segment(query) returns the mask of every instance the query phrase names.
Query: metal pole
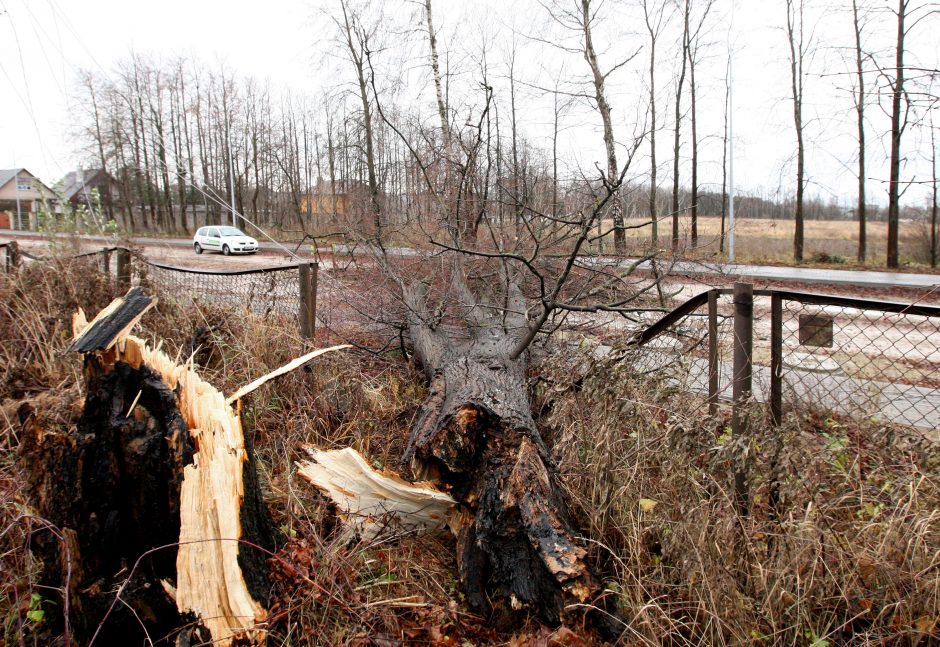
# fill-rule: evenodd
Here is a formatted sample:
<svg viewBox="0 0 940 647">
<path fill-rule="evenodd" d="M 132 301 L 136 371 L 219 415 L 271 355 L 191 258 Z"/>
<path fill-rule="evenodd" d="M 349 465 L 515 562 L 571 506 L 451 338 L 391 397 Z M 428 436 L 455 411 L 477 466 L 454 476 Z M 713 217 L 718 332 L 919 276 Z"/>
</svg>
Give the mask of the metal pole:
<svg viewBox="0 0 940 647">
<path fill-rule="evenodd" d="M 734 134 L 733 123 L 734 119 L 733 98 L 733 59 L 729 50 L 729 105 L 728 109 L 729 115 L 729 135 L 728 139 L 729 153 L 729 225 L 728 238 L 729 262 L 732 263 L 735 261 L 734 231 L 735 232 L 734 197 L 735 193 L 734 188 Z"/>
<path fill-rule="evenodd" d="M 744 408 L 751 395 L 752 387 L 753 314 L 753 285 L 745 283 L 735 283 L 733 292 L 734 308 L 734 337 L 732 434 L 735 439 L 741 439 L 746 432 Z M 746 479 L 743 468 L 739 466 L 735 470 L 735 496 L 739 511 L 743 514 L 747 515 L 747 502 Z"/>
<path fill-rule="evenodd" d="M 305 339 L 313 339 L 315 335 L 316 301 L 316 295 L 318 276 L 318 264 L 314 262 L 299 265 L 299 314 L 301 334 Z"/>
<path fill-rule="evenodd" d="M 232 224 L 234 227 L 238 227 L 235 197 L 234 172 L 234 165 L 230 138 L 229 140 L 229 163 L 230 185 L 231 202 L 232 220 Z"/>
<path fill-rule="evenodd" d="M 782 345 L 783 341 L 782 328 L 782 299 L 778 293 L 774 292 L 771 297 L 771 366 L 770 403 L 771 423 L 774 427 L 779 425 L 782 419 Z"/>
<path fill-rule="evenodd" d="M 713 417 L 717 412 L 719 384 L 718 332 L 717 315 L 717 300 L 718 294 L 716 290 L 711 290 L 708 295 L 708 360 L 709 364 L 708 373 L 708 392 L 709 414 Z"/>
<path fill-rule="evenodd" d="M 100 271 L 106 275 L 110 274 L 110 259 L 112 248 L 103 248 L 99 253 Z"/>
</svg>

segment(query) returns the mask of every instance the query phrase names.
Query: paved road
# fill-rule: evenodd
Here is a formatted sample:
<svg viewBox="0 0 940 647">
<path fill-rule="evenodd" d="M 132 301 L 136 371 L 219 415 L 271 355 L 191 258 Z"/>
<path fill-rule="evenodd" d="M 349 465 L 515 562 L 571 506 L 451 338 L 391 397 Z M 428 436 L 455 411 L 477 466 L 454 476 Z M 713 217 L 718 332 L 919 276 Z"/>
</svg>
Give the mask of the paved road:
<svg viewBox="0 0 940 647">
<path fill-rule="evenodd" d="M 893 288 L 898 287 L 928 290 L 940 286 L 940 275 L 879 271 L 826 269 L 776 266 L 709 264 L 682 260 L 672 267 L 671 273 L 686 275 L 745 277 L 783 282 L 815 283 L 829 285 L 882 288 Z M 175 247 L 189 247 L 193 244 L 191 238 L 156 237 L 137 237 L 131 239 L 139 245 L 163 245 Z M 25 238 L 38 239 L 46 236 L 33 232 L 25 232 L 0 229 L 0 240 L 14 238 Z M 84 240 L 106 243 L 115 241 L 113 237 L 94 235 L 81 235 Z M 271 242 L 259 238 L 260 251 L 284 251 Z M 388 248 L 390 253 L 404 255 L 414 254 L 414 250 L 407 248 Z M 640 269 L 650 270 L 649 264 L 640 264 Z M 296 244 L 284 245 L 292 251 Z M 331 252 L 330 248 L 321 248 L 320 252 Z M 607 262 L 618 262 L 613 259 L 606 259 Z M 622 265 L 630 261 L 620 261 Z"/>
<path fill-rule="evenodd" d="M 940 286 L 940 275 L 882 271 L 848 270 L 771 266 L 745 265 L 736 264 L 714 265 L 683 261 L 675 264 L 671 272 L 679 274 L 723 275 L 733 277 L 745 277 L 787 282 L 816 283 L 830 285 L 889 288 L 899 287 L 923 289 L 928 289 Z"/>
</svg>

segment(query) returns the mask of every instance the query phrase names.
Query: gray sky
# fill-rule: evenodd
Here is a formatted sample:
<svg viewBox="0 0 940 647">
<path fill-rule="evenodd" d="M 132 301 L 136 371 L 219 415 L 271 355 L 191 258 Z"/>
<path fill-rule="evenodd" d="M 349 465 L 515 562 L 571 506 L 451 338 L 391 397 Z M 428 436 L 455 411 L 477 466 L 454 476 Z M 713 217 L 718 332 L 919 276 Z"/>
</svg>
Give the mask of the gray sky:
<svg viewBox="0 0 940 647">
<path fill-rule="evenodd" d="M 349 70 L 336 54 L 328 14 L 337 4 L 330 0 L 275 0 L 263 3 L 234 0 L 165 0 L 145 3 L 122 0 L 0 0 L 0 167 L 26 166 L 50 184 L 78 163 L 69 126 L 77 69 L 108 71 L 132 51 L 167 60 L 184 54 L 208 66 L 222 66 L 313 97 L 335 90 Z M 738 0 L 732 14 L 731 0 L 718 0 L 706 26 L 706 50 L 698 73 L 702 180 L 707 190 L 720 188 L 725 65 L 729 35 L 734 47 L 736 181 L 740 190 L 767 194 L 792 191 L 794 141 L 783 0 Z M 452 98 L 476 102 L 472 89 L 479 79 L 480 49 L 485 42 L 491 77 L 499 98 L 507 97 L 506 64 L 513 41 L 517 48 L 517 76 L 533 86 L 549 86 L 562 68 L 566 79 L 586 73 L 584 59 L 563 53 L 531 38 L 536 36 L 561 43 L 562 38 L 536 0 L 435 0 L 436 22 L 455 74 Z M 817 45 L 805 94 L 810 193 L 851 202 L 855 190 L 856 140 L 847 57 L 853 43 L 848 0 L 812 0 L 806 31 L 812 29 Z M 412 2 L 383 3 L 387 28 L 400 33 L 386 40 L 385 69 L 405 70 L 406 89 L 401 94 L 430 117 L 432 95 L 423 58 L 427 49 L 415 32 L 411 48 L 402 47 L 410 20 L 420 15 Z M 625 142 L 645 117 L 647 49 L 641 50 L 634 60 L 611 77 L 610 93 L 618 139 Z M 647 45 L 636 0 L 607 0 L 596 38 L 605 65 Z M 590 169 L 604 158 L 598 117 L 584 104 L 573 107 L 566 117 L 562 149 L 572 163 Z M 888 118 L 876 105 L 869 109 L 870 200 L 884 205 Z M 520 125 L 531 139 L 549 147 L 551 99 L 535 89 L 520 89 Z M 926 20 L 911 37 L 909 63 L 933 69 L 940 67 L 940 39 L 929 38 L 940 26 L 940 18 Z M 678 20 L 660 42 L 659 111 L 671 115 Z M 928 180 L 930 145 L 926 131 L 911 129 L 905 138 L 906 179 Z M 870 48 L 888 52 L 894 28 L 890 14 L 881 13 L 868 23 Z M 660 179 L 670 182 L 672 132 L 667 129 L 659 134 Z M 915 184 L 904 197 L 907 203 L 924 205 L 929 187 Z M 648 173 L 648 146 L 643 146 L 635 163 L 636 176 Z M 887 8 L 888 0 L 869 0 L 870 5 Z"/>
</svg>

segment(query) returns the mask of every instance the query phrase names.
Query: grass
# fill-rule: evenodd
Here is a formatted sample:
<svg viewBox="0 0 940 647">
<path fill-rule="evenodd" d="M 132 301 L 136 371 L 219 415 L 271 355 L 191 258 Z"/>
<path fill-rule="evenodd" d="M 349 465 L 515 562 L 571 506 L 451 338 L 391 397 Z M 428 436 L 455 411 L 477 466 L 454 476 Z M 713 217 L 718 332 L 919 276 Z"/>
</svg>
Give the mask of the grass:
<svg viewBox="0 0 940 647">
<path fill-rule="evenodd" d="M 858 223 L 853 221 L 831 221 L 805 220 L 804 225 L 804 264 L 884 267 L 886 258 L 887 222 L 867 222 L 867 262 L 860 265 L 857 260 L 857 245 Z M 735 262 L 762 264 L 792 264 L 794 221 L 765 219 L 737 218 L 735 225 Z M 691 225 L 690 218 L 684 214 L 680 219 L 680 233 L 684 255 L 703 260 L 722 261 L 727 259 L 727 239 L 723 251 L 719 250 L 721 218 L 712 216 L 700 217 L 698 221 L 699 247 L 696 251 L 689 248 Z M 900 225 L 899 250 L 903 263 L 924 269 L 927 245 L 923 228 L 919 223 L 905 222 Z M 633 243 L 642 247 L 650 245 L 650 227 L 627 230 L 627 236 Z M 660 221 L 659 246 L 664 248 L 669 246 L 671 238 L 671 221 Z M 626 221 L 627 226 L 641 224 L 640 218 Z"/>
<path fill-rule="evenodd" d="M 926 644 L 936 635 L 940 602 L 940 451 L 917 433 L 871 424 L 820 418 L 808 412 L 789 418 L 781 429 L 768 429 L 762 409 L 755 410 L 747 437 L 731 437 L 727 411 L 710 420 L 706 403 L 663 382 L 635 380 L 629 361 L 596 364 L 586 373 L 571 370 L 571 358 L 559 357 L 552 361 L 539 406 L 552 411 L 543 421 L 554 432 L 554 452 L 590 536 L 597 560 L 606 566 L 608 586 L 631 625 L 632 639 L 645 644 L 806 644 Z M 732 495 L 735 471 L 746 475 L 748 514 L 741 514 Z"/>
<path fill-rule="evenodd" d="M 534 366 L 534 411 L 551 446 L 590 549 L 617 608 L 629 624 L 621 645 L 928 644 L 940 617 L 940 466 L 936 447 L 900 429 L 807 415 L 790 418 L 781 430 L 770 431 L 757 411 L 747 438 L 730 437 L 726 412 L 712 420 L 703 402 L 655 378 L 637 379 L 628 361 L 601 362 L 566 351 L 549 355 Z M 532 624 L 514 625 L 479 617 L 465 606 L 456 573 L 454 540 L 450 537 L 388 537 L 369 543 L 343 544 L 335 532 L 337 521 L 321 497 L 294 473 L 304 443 L 326 448 L 353 445 L 376 466 L 395 468 L 426 390 L 419 372 L 400 359 L 361 352 L 334 353 L 260 388 L 245 401 L 246 427 L 254 442 L 265 500 L 288 541 L 271 564 L 278 595 L 271 607 L 270 645 L 378 644 L 575 645 Z M 23 516 L 30 510 L 16 462 L 19 425 L 15 410 L 24 399 L 37 400 L 47 418 L 62 426 L 72 425 L 78 412 L 80 361 L 62 353 L 68 341 L 70 312 L 78 305 L 94 314 L 116 291 L 90 264 L 76 265 L 61 259 L 0 277 L 0 610 L 6 644 L 44 644 L 60 610 L 55 592 L 37 589 L 27 541 L 41 526 Z M 142 321 L 141 336 L 163 341 L 167 350 L 188 354 L 196 339 L 201 373 L 227 393 L 308 349 L 290 318 L 260 318 L 227 311 L 179 306 L 169 294 Z M 741 515 L 731 495 L 734 471 L 746 473 L 750 514 Z M 45 617 L 31 616 L 33 594 L 41 595 Z M 317 346 L 337 341 L 323 336 Z"/>
</svg>

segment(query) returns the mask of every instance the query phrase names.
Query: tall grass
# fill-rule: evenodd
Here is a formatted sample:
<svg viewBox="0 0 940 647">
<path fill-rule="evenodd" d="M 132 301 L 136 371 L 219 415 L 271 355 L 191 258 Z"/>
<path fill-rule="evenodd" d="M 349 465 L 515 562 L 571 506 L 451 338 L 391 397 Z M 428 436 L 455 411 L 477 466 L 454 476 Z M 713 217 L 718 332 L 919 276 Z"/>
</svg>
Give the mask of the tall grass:
<svg viewBox="0 0 940 647">
<path fill-rule="evenodd" d="M 533 403 L 611 598 L 628 624 L 620 644 L 810 645 L 863 644 L 921 645 L 935 639 L 940 608 L 940 457 L 934 445 L 905 430 L 804 416 L 772 431 L 755 410 L 748 438 L 730 438 L 725 416 L 710 420 L 704 402 L 655 379 L 635 379 L 628 362 L 600 363 L 564 350 L 537 364 Z M 244 401 L 245 426 L 253 443 L 266 502 L 286 541 L 271 564 L 277 591 L 271 609 L 269 645 L 394 644 L 555 644 L 532 628 L 480 618 L 465 606 L 457 579 L 453 538 L 401 536 L 349 543 L 336 532 L 338 521 L 321 496 L 295 474 L 304 443 L 326 448 L 352 445 L 377 466 L 395 468 L 425 392 L 419 372 L 399 358 L 356 351 L 326 356 L 257 390 Z M 93 314 L 115 295 L 116 287 L 90 265 L 59 260 L 0 276 L 0 614 L 8 644 L 45 644 L 50 634 L 41 632 L 62 609 L 47 602 L 56 596 L 34 584 L 36 566 L 28 551 L 30 533 L 49 532 L 33 520 L 16 463 L 19 424 L 15 410 L 24 399 L 34 401 L 49 432 L 66 430 L 75 422 L 81 400 L 79 358 L 63 355 L 76 305 Z M 185 359 L 192 353 L 204 376 L 227 393 L 310 349 L 291 317 L 261 319 L 246 312 L 179 304 L 172 295 L 160 294 L 160 304 L 145 317 L 138 333 Z M 734 469 L 747 471 L 750 514 L 741 515 L 731 494 Z M 29 616 L 32 594 L 39 594 L 47 617 L 39 622 Z M 346 332 L 366 346 L 370 340 L 352 329 Z M 339 341 L 325 335 L 317 346 Z"/>
<path fill-rule="evenodd" d="M 820 419 L 810 414 L 790 419 L 780 430 L 768 427 L 762 409 L 754 409 L 747 438 L 732 439 L 726 413 L 712 420 L 703 399 L 676 391 L 669 383 L 633 379 L 629 361 L 596 364 L 580 382 L 572 380 L 570 370 L 545 371 L 559 377 L 541 396 L 541 405 L 552 409 L 545 419 L 556 439 L 554 450 L 597 557 L 608 572 L 608 587 L 630 625 L 625 640 L 653 644 L 802 644 L 820 646 L 842 644 L 922 644 L 936 639 L 940 612 L 940 453 L 935 445 L 916 432 L 875 425 Z M 734 504 L 734 470 L 745 470 L 750 496 L 746 515 Z"/>
</svg>

